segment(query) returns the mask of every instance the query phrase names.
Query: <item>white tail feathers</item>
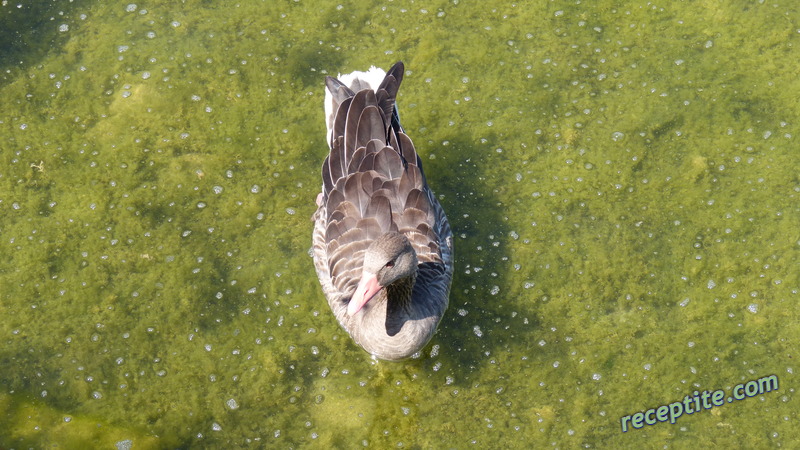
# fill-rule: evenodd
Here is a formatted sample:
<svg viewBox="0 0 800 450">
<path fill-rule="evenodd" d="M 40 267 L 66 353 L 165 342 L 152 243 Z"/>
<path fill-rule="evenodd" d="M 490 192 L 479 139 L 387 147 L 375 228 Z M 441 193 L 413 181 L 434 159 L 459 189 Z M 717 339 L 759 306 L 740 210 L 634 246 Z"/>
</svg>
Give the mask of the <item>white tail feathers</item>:
<svg viewBox="0 0 800 450">
<path fill-rule="evenodd" d="M 376 90 L 386 76 L 386 72 L 382 69 L 371 65 L 367 72 L 357 71 L 347 74 L 339 74 L 336 78 L 356 92 L 367 87 Z M 326 137 L 326 142 L 330 143 L 332 131 L 331 127 L 334 122 L 336 111 L 333 110 L 333 99 L 330 92 L 326 87 L 324 104 L 326 117 L 327 132 Z"/>
</svg>

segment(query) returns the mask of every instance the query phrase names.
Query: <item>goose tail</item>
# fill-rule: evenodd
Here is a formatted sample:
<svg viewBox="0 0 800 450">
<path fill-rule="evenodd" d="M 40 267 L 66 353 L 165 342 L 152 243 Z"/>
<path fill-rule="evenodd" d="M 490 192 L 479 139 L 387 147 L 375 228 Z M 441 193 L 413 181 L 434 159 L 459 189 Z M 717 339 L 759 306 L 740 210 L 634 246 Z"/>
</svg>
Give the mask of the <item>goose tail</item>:
<svg viewBox="0 0 800 450">
<path fill-rule="evenodd" d="M 340 104 L 346 99 L 351 97 L 357 92 L 363 89 L 371 89 L 376 92 L 386 76 L 386 72 L 380 68 L 372 66 L 365 72 L 357 71 L 347 74 L 339 74 L 336 78 L 330 77 L 326 77 L 326 86 L 324 104 L 326 117 L 327 135 L 327 141 L 330 147 L 336 113 Z"/>
</svg>

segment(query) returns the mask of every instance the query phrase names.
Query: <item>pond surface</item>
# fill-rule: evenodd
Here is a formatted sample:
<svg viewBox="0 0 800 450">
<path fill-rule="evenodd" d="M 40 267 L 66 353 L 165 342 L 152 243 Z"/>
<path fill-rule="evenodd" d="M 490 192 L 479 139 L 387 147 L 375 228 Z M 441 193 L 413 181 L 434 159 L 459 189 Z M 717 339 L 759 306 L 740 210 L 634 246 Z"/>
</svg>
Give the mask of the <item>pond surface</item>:
<svg viewBox="0 0 800 450">
<path fill-rule="evenodd" d="M 800 154 L 798 150 L 800 12 L 793 1 L 672 2 L 359 2 L 105 2 L 77 0 L 34 6 L 4 1 L 0 7 L 0 146 L 0 423 L 0 445 L 8 449 L 51 446 L 111 448 L 240 447 L 587 448 L 790 447 L 800 439 L 796 396 L 800 306 Z M 417 357 L 399 364 L 375 361 L 353 343 L 328 310 L 308 254 L 321 163 L 327 152 L 322 102 L 324 77 L 400 61 L 408 68 L 398 100 L 402 119 L 454 229 L 457 267 L 448 311 L 431 343 Z M 744 398 L 688 414 L 693 396 L 718 390 Z M 685 401 L 675 423 L 654 418 L 659 407 Z"/>
</svg>

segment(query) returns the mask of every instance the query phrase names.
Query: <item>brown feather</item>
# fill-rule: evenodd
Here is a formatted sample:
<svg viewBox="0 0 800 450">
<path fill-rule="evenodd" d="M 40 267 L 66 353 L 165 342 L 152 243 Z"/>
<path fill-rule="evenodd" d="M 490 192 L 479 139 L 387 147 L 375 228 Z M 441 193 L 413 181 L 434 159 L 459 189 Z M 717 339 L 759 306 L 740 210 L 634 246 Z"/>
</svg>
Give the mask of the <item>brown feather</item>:
<svg viewBox="0 0 800 450">
<path fill-rule="evenodd" d="M 385 135 L 384 122 L 380 111 L 377 106 L 371 105 L 365 107 L 359 118 L 357 132 L 355 147 L 363 147 L 373 140 L 376 140 Z"/>
</svg>

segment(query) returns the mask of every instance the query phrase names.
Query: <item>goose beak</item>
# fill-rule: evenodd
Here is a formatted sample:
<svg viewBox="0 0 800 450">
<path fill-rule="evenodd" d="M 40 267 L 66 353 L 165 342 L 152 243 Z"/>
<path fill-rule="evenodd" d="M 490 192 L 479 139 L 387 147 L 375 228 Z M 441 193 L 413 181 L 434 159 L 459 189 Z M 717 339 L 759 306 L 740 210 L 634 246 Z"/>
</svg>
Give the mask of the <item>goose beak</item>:
<svg viewBox="0 0 800 450">
<path fill-rule="evenodd" d="M 347 308 L 347 314 L 351 316 L 355 315 L 382 287 L 378 282 L 376 275 L 365 271 L 362 276 L 357 288 L 350 301 Z"/>
</svg>

